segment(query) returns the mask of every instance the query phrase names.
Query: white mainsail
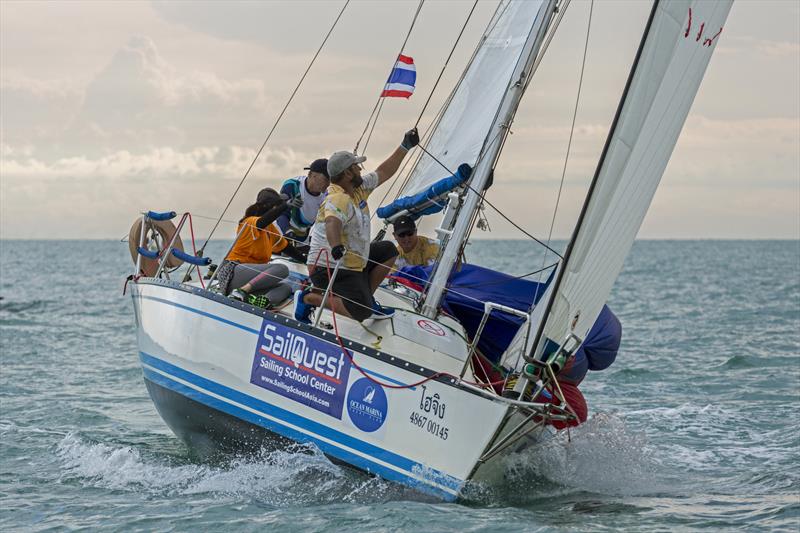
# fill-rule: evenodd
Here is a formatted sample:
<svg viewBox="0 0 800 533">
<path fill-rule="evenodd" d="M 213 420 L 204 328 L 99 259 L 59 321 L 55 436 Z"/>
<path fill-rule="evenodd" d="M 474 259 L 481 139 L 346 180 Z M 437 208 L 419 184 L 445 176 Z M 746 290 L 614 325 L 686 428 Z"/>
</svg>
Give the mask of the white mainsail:
<svg viewBox="0 0 800 533">
<path fill-rule="evenodd" d="M 466 140 L 483 135 L 483 143 L 476 155 L 476 161 L 460 159 L 459 163 L 466 162 L 474 165 L 469 188 L 456 206 L 447 205 L 457 210 L 457 216 L 444 227 L 440 227 L 436 232 L 444 235 L 440 257 L 430 279 L 421 312 L 431 318 L 436 316 L 451 272 L 463 247 L 473 223 L 473 218 L 482 200 L 481 191 L 485 190 L 488 181 L 534 69 L 535 60 L 539 53 L 555 9 L 555 0 L 544 2 L 526 2 L 522 0 L 510 0 L 498 18 L 499 22 L 513 7 L 512 15 L 520 16 L 523 12 L 530 18 L 525 19 L 526 35 L 520 52 L 514 63 L 508 81 L 501 78 L 493 82 L 503 89 L 496 108 L 475 108 L 454 117 L 467 131 L 456 130 L 448 131 L 440 122 L 436 131 L 448 135 L 453 146 L 466 146 Z M 477 121 L 483 126 L 486 116 L 492 117 L 485 131 L 476 129 L 470 122 Z M 479 76 L 473 70 L 481 65 L 473 60 L 467 72 Z M 538 11 L 524 12 L 523 6 L 538 5 Z M 503 49 L 503 42 L 494 42 L 489 49 Z M 516 27 L 517 19 L 507 21 L 510 27 Z M 504 41 L 506 46 L 510 46 L 513 40 L 510 36 Z M 448 144 L 443 155 L 450 155 L 451 148 Z M 493 84 L 491 79 L 481 78 L 486 84 Z M 450 115 L 454 99 L 445 113 Z M 477 86 L 472 89 L 480 94 L 481 87 Z M 474 99 L 467 93 L 468 101 L 474 103 Z"/>
<path fill-rule="evenodd" d="M 426 146 L 427 150 L 443 163 L 447 168 L 454 170 L 463 162 L 474 166 L 485 143 L 503 99 L 511 83 L 515 67 L 519 62 L 529 36 L 537 34 L 539 27 L 547 21 L 546 13 L 549 0 L 504 0 L 498 7 L 469 66 L 451 98 Z M 423 154 L 415 167 L 401 195 L 409 195 L 420 191 L 448 173 L 428 155 Z"/>
<path fill-rule="evenodd" d="M 594 323 L 607 299 L 640 227 L 678 138 L 732 4 L 732 0 L 675 0 L 659 2 L 655 5 L 633 70 L 574 234 L 553 285 L 541 302 L 548 307 L 537 310 L 545 318 L 535 335 L 530 335 L 526 353 L 535 345 L 537 358 L 547 339 L 560 344 L 571 335 L 583 340 Z"/>
</svg>

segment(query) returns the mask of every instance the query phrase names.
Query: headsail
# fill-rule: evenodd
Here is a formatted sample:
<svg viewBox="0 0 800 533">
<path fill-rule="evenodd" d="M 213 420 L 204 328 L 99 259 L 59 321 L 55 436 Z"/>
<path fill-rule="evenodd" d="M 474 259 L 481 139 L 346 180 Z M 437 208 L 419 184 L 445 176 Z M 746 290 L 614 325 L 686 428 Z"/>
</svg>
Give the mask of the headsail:
<svg viewBox="0 0 800 533">
<path fill-rule="evenodd" d="M 537 334 L 531 336 L 527 352 L 535 345 L 537 357 L 549 340 L 560 345 L 571 335 L 581 341 L 593 325 L 608 297 L 643 220 L 678 138 L 732 4 L 732 0 L 677 0 L 668 2 L 656 2 L 635 63 L 581 215 L 554 284 L 548 292 L 548 307 L 543 309 L 544 323 L 539 325 Z"/>
<path fill-rule="evenodd" d="M 511 83 L 515 67 L 520 60 L 529 36 L 537 34 L 537 26 L 546 23 L 545 10 L 548 0 L 504 0 L 499 6 L 483 37 L 473 58 L 451 98 L 427 144 L 427 150 L 450 169 L 455 170 L 462 162 L 474 166 L 489 134 L 497 113 Z M 428 155 L 423 155 L 413 170 L 401 195 L 412 195 L 424 189 L 448 173 Z"/>
</svg>

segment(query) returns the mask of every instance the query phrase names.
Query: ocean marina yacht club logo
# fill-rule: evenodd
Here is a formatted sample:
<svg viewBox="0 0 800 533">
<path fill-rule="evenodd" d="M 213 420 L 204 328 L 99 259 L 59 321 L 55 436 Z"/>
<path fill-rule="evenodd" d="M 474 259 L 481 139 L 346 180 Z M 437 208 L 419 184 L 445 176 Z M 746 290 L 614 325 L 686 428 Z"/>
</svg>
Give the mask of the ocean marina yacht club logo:
<svg viewBox="0 0 800 533">
<path fill-rule="evenodd" d="M 341 419 L 350 370 L 350 359 L 336 346 L 313 337 L 264 319 L 256 345 L 250 381 L 253 384 L 332 416 Z"/>
<path fill-rule="evenodd" d="M 382 387 L 367 378 L 361 378 L 353 384 L 347 396 L 347 409 L 351 420 L 356 427 L 365 432 L 373 432 L 378 430 L 385 422 L 388 412 L 388 403 L 386 395 Z"/>
</svg>

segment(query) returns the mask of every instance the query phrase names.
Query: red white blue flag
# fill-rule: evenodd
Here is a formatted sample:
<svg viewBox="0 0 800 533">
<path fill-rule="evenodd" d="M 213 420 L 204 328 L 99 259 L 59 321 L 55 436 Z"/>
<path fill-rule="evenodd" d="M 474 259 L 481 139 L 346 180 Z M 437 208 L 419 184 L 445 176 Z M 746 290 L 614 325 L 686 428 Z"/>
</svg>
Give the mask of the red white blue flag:
<svg viewBox="0 0 800 533">
<path fill-rule="evenodd" d="M 403 55 L 399 55 L 395 65 L 380 97 L 401 97 L 408 98 L 413 94 L 416 80 L 416 71 L 413 58 Z"/>
</svg>

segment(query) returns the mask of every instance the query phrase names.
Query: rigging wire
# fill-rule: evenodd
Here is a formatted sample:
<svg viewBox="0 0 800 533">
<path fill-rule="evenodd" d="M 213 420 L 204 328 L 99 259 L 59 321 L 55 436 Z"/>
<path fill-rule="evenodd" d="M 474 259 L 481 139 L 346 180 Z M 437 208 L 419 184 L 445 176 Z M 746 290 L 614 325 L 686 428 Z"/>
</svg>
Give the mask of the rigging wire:
<svg viewBox="0 0 800 533">
<path fill-rule="evenodd" d="M 421 120 L 442 77 L 468 24 L 473 14 L 478 3 L 478 0 L 475 0 L 463 25 L 446 59 L 438 76 L 418 117 L 414 127 L 416 128 Z"/>
<path fill-rule="evenodd" d="M 378 108 L 377 113 L 367 136 L 364 146 L 364 151 L 365 153 L 371 139 L 384 105 L 386 101 L 386 98 L 381 98 L 380 105 Z"/>
<path fill-rule="evenodd" d="M 464 32 L 473 14 L 479 0 L 475 0 L 471 9 L 452 47 L 432 88 L 415 123 L 414 128 L 417 128 L 447 67 Z M 369 143 L 386 99 L 383 98 L 379 107 L 368 136 L 364 146 L 364 153 Z M 381 205 L 395 185 L 396 179 L 381 199 Z M 437 118 L 443 109 L 443 106 L 437 114 Z"/>
<path fill-rule="evenodd" d="M 548 245 L 550 244 L 557 214 L 563 189 L 571 148 L 582 89 L 586 60 L 588 53 L 588 48 L 593 12 L 594 0 L 591 0 L 590 5 L 585 42 L 576 98 L 571 125 L 569 137 L 562 174 L 549 230 L 547 241 Z M 543 260 L 543 264 L 547 261 L 546 252 Z"/>
<path fill-rule="evenodd" d="M 378 116 L 376 115 L 376 111 L 380 113 L 379 105 L 382 108 L 381 104 L 383 97 L 381 96 L 383 92 L 388 84 L 391 77 L 391 73 L 398 58 L 403 52 L 412 32 L 424 3 L 426 0 L 420 0 L 408 31 L 398 54 L 394 57 L 394 61 L 386 81 L 380 93 L 370 114 L 360 137 L 359 137 L 353 150 L 354 153 L 358 153 L 358 149 L 360 144 L 367 132 L 374 117 L 375 121 L 377 122 Z M 366 152 L 367 145 L 365 143 L 364 152 Z"/>
<path fill-rule="evenodd" d="M 482 200 L 494 210 L 503 218 L 513 226 L 528 237 L 552 252 L 560 258 L 564 259 L 558 252 L 531 234 L 515 222 L 512 220 L 486 198 L 484 194 L 475 190 L 468 182 L 465 186 L 480 196 L 481 196 Z M 434 156 L 426 149 L 422 145 L 418 145 L 421 149 L 437 163 L 441 166 L 450 174 L 455 174 L 450 169 Z M 490 145 L 495 141 L 493 140 L 488 144 Z"/>
<path fill-rule="evenodd" d="M 301 86 L 312 67 L 339 21 L 351 0 L 346 0 L 343 6 L 299 81 L 290 96 L 269 132 L 230 198 L 209 234 L 199 252 L 201 255 L 210 240 L 230 206 L 235 197 L 238 193 L 265 147 Z"/>
<path fill-rule="evenodd" d="M 566 171 L 569 159 L 578 109 L 581 95 L 586 60 L 588 53 L 588 48 L 593 11 L 594 0 L 591 0 L 581 67 L 579 78 L 578 87 L 568 142 L 562 174 L 547 239 L 548 246 L 552 240 L 552 235 L 565 179 Z M 566 9 L 569 5 L 569 0 L 562 10 L 559 17 L 556 22 L 556 27 L 560 22 Z M 528 322 L 528 336 L 529 338 L 533 324 Z M 547 252 L 545 252 L 543 257 L 542 266 L 547 262 Z M 523 352 L 521 350 L 514 365 L 518 364 Z M 559 255 L 560 259 L 563 261 L 564 257 Z M 537 293 L 534 298 L 538 297 L 538 286 Z M 538 279 L 541 283 L 541 274 Z M 550 41 L 549 39 L 546 44 L 549 45 Z M 527 351 L 527 345 L 523 348 Z"/>
<path fill-rule="evenodd" d="M 500 2 L 496 8 L 486 27 L 483 32 L 482 36 L 472 53 L 466 67 L 448 96 L 442 104 L 422 137 L 423 140 L 428 134 L 433 135 L 437 126 L 443 115 L 466 76 L 467 72 L 473 63 L 483 43 L 497 24 L 507 8 L 510 2 Z M 418 154 L 415 158 L 410 170 L 403 179 L 394 197 L 395 200 L 399 198 L 409 181 L 416 167 L 421 160 L 422 154 Z M 382 205 L 393 189 L 398 180 L 393 180 L 380 202 L 379 205 Z M 402 174 L 408 163 L 412 159 L 408 159 L 403 165 L 399 173 Z M 417 122 L 421 120 L 422 113 Z M 371 218 L 374 218 L 374 212 Z M 499 10 L 502 5 L 503 9 Z"/>
</svg>

